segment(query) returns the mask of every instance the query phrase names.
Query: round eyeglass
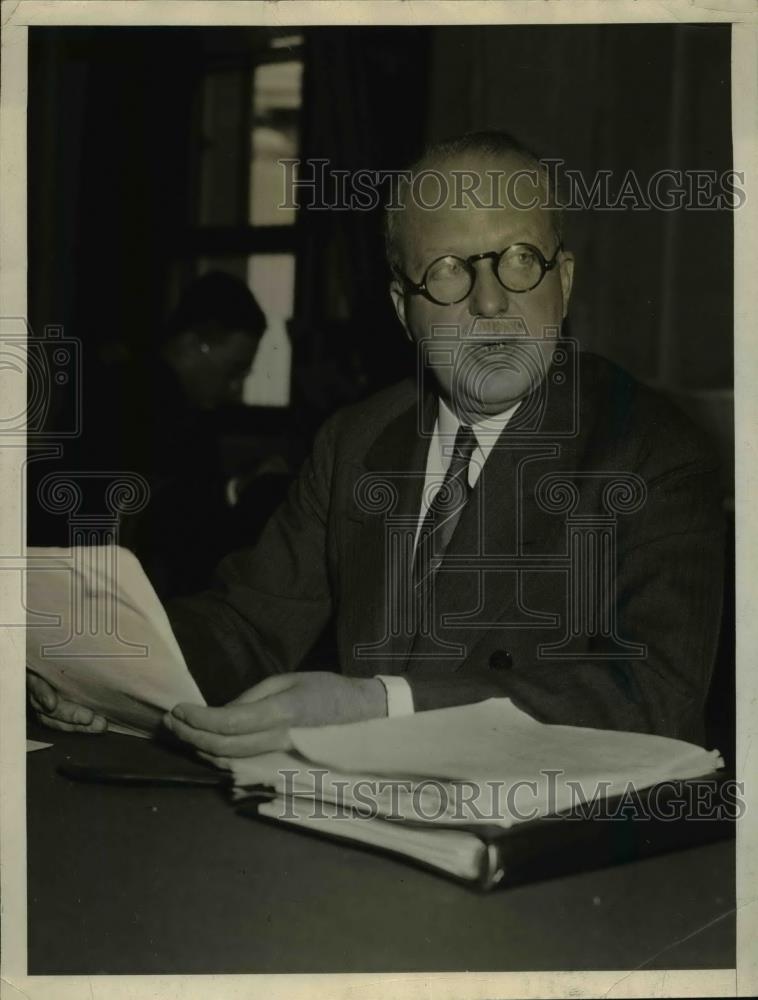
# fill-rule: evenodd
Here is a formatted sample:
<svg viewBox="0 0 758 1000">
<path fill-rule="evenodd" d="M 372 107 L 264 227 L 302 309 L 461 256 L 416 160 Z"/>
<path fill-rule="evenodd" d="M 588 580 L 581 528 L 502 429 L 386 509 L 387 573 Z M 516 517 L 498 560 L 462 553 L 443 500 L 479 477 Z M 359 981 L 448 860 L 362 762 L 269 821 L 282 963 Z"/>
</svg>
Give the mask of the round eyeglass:
<svg viewBox="0 0 758 1000">
<path fill-rule="evenodd" d="M 457 304 L 467 298 L 474 286 L 477 274 L 474 264 L 480 260 L 487 259 L 491 261 L 493 272 L 502 286 L 510 292 L 521 293 L 533 290 L 540 284 L 546 273 L 556 267 L 558 255 L 564 247 L 560 242 L 549 261 L 537 247 L 526 243 L 516 243 L 502 250 L 479 253 L 463 258 L 453 255 L 440 256 L 429 264 L 420 283 L 415 283 L 402 272 L 398 272 L 408 292 L 423 295 L 432 302 L 441 305 Z"/>
</svg>

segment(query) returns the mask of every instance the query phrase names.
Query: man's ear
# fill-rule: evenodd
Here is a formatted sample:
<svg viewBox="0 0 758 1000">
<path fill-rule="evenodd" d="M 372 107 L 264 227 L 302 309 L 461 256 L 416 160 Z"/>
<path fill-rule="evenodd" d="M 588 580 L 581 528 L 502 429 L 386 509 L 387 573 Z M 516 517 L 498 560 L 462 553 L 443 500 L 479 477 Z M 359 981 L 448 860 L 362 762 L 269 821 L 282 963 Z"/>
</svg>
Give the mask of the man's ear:
<svg viewBox="0 0 758 1000">
<path fill-rule="evenodd" d="M 405 333 L 409 340 L 413 340 L 406 320 L 405 295 L 401 282 L 397 279 L 393 279 L 389 289 L 391 298 L 398 318 L 405 331 Z"/>
<path fill-rule="evenodd" d="M 562 289 L 563 317 L 564 319 L 567 313 L 569 301 L 573 285 L 574 267 L 575 259 L 573 254 L 569 251 L 562 251 L 560 256 L 559 267 L 559 271 Z"/>
</svg>

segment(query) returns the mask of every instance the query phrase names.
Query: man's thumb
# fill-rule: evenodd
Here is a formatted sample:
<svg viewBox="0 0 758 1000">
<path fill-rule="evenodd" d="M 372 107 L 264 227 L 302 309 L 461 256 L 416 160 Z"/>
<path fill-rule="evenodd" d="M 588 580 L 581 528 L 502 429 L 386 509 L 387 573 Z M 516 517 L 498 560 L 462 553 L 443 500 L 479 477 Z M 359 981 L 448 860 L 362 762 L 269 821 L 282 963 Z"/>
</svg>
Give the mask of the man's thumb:
<svg viewBox="0 0 758 1000">
<path fill-rule="evenodd" d="M 287 690 L 298 683 L 298 675 L 293 673 L 271 675 L 230 702 L 229 705 L 257 702 Z"/>
</svg>

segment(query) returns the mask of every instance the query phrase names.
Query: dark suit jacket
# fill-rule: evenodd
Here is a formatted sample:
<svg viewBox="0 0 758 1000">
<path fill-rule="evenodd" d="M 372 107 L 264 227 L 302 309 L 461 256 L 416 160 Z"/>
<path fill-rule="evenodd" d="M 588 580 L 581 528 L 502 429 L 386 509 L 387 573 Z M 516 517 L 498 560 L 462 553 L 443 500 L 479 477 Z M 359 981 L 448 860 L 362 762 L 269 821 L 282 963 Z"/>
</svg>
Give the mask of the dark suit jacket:
<svg viewBox="0 0 758 1000">
<path fill-rule="evenodd" d="M 717 465 L 700 434 L 678 410 L 598 356 L 563 351 L 539 389 L 524 401 L 491 452 L 436 577 L 432 625 L 421 635 L 409 613 L 408 574 L 436 400 L 408 381 L 337 413 L 319 432 L 312 455 L 255 548 L 235 553 L 221 563 L 214 590 L 169 605 L 169 616 L 192 671 L 209 702 L 222 704 L 269 673 L 296 670 L 332 615 L 335 621 L 340 671 L 353 677 L 398 672 L 409 681 L 417 711 L 504 696 L 544 722 L 655 732 L 702 742 L 704 709 L 720 622 L 723 540 Z"/>
</svg>

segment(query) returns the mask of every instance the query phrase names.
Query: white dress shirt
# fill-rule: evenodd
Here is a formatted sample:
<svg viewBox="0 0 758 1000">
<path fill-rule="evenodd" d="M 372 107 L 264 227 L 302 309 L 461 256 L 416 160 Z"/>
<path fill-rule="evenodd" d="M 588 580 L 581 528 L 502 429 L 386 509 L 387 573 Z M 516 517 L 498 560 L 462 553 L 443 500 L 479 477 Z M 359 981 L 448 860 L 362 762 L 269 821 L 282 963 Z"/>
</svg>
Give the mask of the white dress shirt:
<svg viewBox="0 0 758 1000">
<path fill-rule="evenodd" d="M 416 532 L 416 544 L 429 507 L 441 487 L 451 460 L 454 442 L 460 425 L 458 418 L 442 399 L 440 399 L 437 419 L 428 450 L 424 484 Z M 495 443 L 519 405 L 517 401 L 513 406 L 499 414 L 488 417 L 472 426 L 477 442 L 470 460 L 468 472 L 469 487 L 473 488 Z M 411 688 L 405 678 L 395 675 L 377 675 L 384 685 L 387 695 L 388 717 L 413 714 L 414 710 Z"/>
</svg>

